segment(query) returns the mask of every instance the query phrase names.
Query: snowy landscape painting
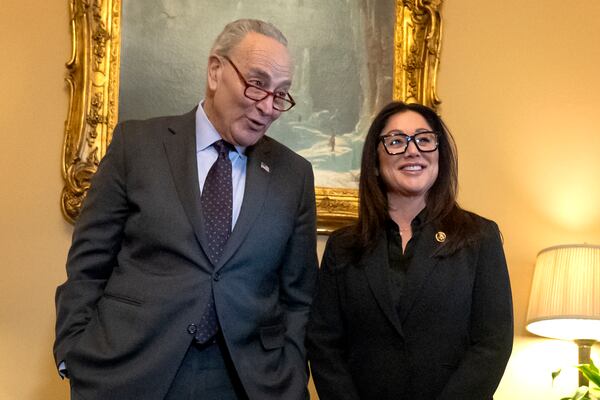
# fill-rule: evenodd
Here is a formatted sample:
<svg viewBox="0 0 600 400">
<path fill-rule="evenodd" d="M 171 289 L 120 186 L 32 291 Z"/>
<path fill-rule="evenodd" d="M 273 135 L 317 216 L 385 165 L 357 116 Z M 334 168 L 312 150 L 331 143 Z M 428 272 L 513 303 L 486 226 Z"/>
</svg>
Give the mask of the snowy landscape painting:
<svg viewBox="0 0 600 400">
<path fill-rule="evenodd" d="M 308 159 L 314 167 L 316 187 L 356 189 L 363 141 L 374 114 L 392 98 L 392 77 L 394 57 L 393 41 L 395 17 L 393 0 L 222 0 L 218 2 L 182 0 L 123 1 L 119 109 L 119 120 L 146 118 L 162 115 L 184 113 L 192 109 L 203 98 L 207 57 L 212 42 L 226 23 L 239 18 L 257 18 L 271 22 L 281 29 L 288 39 L 289 47 L 295 62 L 294 81 L 291 91 L 297 105 L 273 124 L 268 134 Z"/>
</svg>

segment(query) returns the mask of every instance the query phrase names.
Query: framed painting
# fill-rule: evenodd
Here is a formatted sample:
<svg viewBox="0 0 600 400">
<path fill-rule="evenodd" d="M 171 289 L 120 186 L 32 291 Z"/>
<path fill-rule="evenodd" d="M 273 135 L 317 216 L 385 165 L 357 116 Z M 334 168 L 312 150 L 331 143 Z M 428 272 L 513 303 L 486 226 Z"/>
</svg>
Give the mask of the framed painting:
<svg viewBox="0 0 600 400">
<path fill-rule="evenodd" d="M 435 108 L 440 102 L 435 91 L 441 40 L 440 0 L 305 0 L 298 2 L 263 0 L 224 0 L 219 2 L 176 0 L 121 1 L 117 0 L 70 0 L 73 55 L 67 64 L 67 80 L 71 93 L 64 138 L 62 171 L 65 182 L 61 198 L 63 214 L 70 222 L 76 219 L 93 175 L 111 140 L 112 131 L 119 120 L 183 113 L 192 109 L 203 97 L 208 53 L 213 41 L 226 23 L 239 18 L 257 18 L 273 22 L 288 38 L 290 51 L 295 62 L 293 94 L 298 104 L 273 124 L 267 133 L 308 159 L 314 168 L 319 233 L 326 233 L 355 219 L 358 211 L 357 190 L 362 144 L 372 118 L 382 106 L 393 99 L 423 103 Z"/>
</svg>

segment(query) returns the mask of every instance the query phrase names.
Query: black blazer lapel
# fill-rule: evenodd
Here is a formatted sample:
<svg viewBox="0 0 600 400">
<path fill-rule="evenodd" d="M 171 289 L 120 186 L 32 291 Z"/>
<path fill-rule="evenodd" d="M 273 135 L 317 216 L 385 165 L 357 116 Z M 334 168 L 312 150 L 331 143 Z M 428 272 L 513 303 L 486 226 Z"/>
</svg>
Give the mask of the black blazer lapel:
<svg viewBox="0 0 600 400">
<path fill-rule="evenodd" d="M 387 241 L 384 234 L 380 235 L 376 246 L 373 251 L 368 253 L 363 256 L 362 264 L 370 287 L 374 296 L 382 311 L 401 335 L 403 335 L 401 323 L 394 305 L 390 290 L 390 280 L 388 267 L 389 263 L 387 245 Z"/>
<path fill-rule="evenodd" d="M 196 107 L 192 111 L 176 119 L 169 128 L 171 135 L 167 136 L 164 141 L 164 146 L 170 166 L 172 175 L 180 201 L 193 228 L 197 239 L 204 250 L 205 254 L 208 254 L 204 246 L 207 242 L 202 213 L 201 202 L 201 196 L 199 187 L 197 166 L 195 128 L 195 119 Z"/>
<path fill-rule="evenodd" d="M 399 315 L 402 322 L 404 321 L 419 295 L 424 284 L 439 262 L 439 258 L 436 254 L 441 244 L 435 240 L 435 228 L 430 224 L 424 226 L 414 252 L 418 257 L 412 259 L 408 268 L 407 275 L 407 285 L 406 283 L 407 292 L 405 301 Z"/>
<path fill-rule="evenodd" d="M 254 146 L 247 149 L 246 153 L 247 157 L 246 178 L 243 201 L 238 219 L 230 237 L 227 242 L 223 253 L 215 269 L 218 270 L 228 261 L 243 242 L 250 229 L 255 222 L 263 205 L 268 189 L 272 165 L 270 164 L 271 159 L 269 139 L 264 137 L 259 143 Z"/>
</svg>

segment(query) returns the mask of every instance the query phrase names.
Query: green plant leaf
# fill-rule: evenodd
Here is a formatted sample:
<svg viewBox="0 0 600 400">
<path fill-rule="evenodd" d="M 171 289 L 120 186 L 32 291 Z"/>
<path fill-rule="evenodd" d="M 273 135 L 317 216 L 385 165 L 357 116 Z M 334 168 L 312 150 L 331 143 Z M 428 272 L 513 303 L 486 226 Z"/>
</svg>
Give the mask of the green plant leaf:
<svg viewBox="0 0 600 400">
<path fill-rule="evenodd" d="M 554 379 L 555 381 L 556 377 L 558 377 L 561 372 L 561 369 L 559 369 L 557 370 L 552 372 L 552 383 L 554 383 Z M 560 399 L 563 400 L 565 399 Z"/>
<path fill-rule="evenodd" d="M 589 365 L 592 370 L 596 373 L 600 373 L 598 369 L 594 363 L 591 359 Z"/>
<path fill-rule="evenodd" d="M 590 400 L 589 395 L 588 397 L 589 392 L 587 388 L 588 387 L 583 386 L 579 388 L 578 392 L 576 392 L 576 398 L 575 396 L 574 400 Z"/>
<path fill-rule="evenodd" d="M 575 366 L 594 386 L 589 388 L 585 386 L 579 387 L 573 396 L 560 399 L 563 400 L 600 400 L 599 394 L 600 394 L 600 375 L 598 368 L 594 364 L 592 360 L 589 364 L 582 364 Z M 561 370 L 560 369 L 552 373 L 552 382 L 560 374 Z"/>
<path fill-rule="evenodd" d="M 577 366 L 576 368 L 580 371 L 581 371 L 584 376 L 596 385 L 600 387 L 600 373 L 599 373 L 597 368 L 592 363 L 590 364 L 582 364 Z"/>
<path fill-rule="evenodd" d="M 566 398 L 568 400 L 591 400 L 588 395 L 589 395 L 589 391 L 587 387 L 585 386 L 580 386 L 572 397 Z M 560 399 L 563 400 L 565 399 Z"/>
</svg>

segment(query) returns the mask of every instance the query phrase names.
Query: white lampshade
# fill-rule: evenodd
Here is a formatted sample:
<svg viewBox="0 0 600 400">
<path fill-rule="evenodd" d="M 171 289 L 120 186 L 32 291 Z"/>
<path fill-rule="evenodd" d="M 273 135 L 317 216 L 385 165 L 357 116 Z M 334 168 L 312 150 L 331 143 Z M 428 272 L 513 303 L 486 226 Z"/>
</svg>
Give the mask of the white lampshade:
<svg viewBox="0 0 600 400">
<path fill-rule="evenodd" d="M 541 251 L 537 257 L 530 296 L 527 320 L 527 330 L 537 335 L 553 338 L 573 340 L 580 339 L 588 339 L 600 341 L 600 246 L 584 245 L 562 245 L 548 248 Z"/>
</svg>

